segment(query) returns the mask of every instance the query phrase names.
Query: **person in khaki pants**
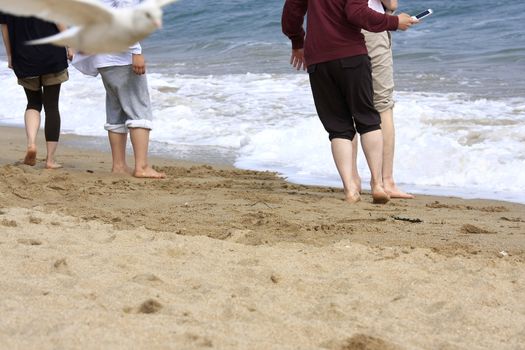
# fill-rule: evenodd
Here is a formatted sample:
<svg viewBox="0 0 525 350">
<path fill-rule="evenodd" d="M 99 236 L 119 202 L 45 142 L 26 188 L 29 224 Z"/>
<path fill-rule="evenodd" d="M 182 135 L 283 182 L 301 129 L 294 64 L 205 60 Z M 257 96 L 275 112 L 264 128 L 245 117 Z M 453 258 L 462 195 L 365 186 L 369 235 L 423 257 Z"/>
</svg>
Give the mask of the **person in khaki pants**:
<svg viewBox="0 0 525 350">
<path fill-rule="evenodd" d="M 374 106 L 381 116 L 381 127 L 383 134 L 383 154 L 382 177 L 384 188 L 391 198 L 401 198 L 410 199 L 415 196 L 404 192 L 396 186 L 393 175 L 394 165 L 395 131 L 393 117 L 394 100 L 393 97 L 394 88 L 393 69 L 392 44 L 390 32 L 386 31 L 376 33 L 362 30 L 366 43 L 368 54 L 371 60 L 374 97 L 373 95 Z M 368 0 L 369 7 L 377 12 L 392 14 L 398 7 L 398 0 Z M 357 151 L 357 138 L 354 139 L 353 156 L 354 166 L 353 178 L 356 186 L 361 188 L 361 181 L 356 167 Z"/>
<path fill-rule="evenodd" d="M 354 147 L 352 143 L 357 133 L 361 134 L 363 149 L 371 174 L 371 185 L 372 203 L 386 204 L 391 199 L 383 187 L 382 177 L 383 139 L 381 128 L 381 118 L 373 104 L 373 92 L 371 66 L 364 38 L 361 32 L 362 28 L 376 32 L 382 32 L 388 30 L 405 30 L 419 21 L 406 14 L 395 16 L 379 13 L 369 8 L 367 0 L 315 0 L 285 0 L 281 22 L 283 33 L 290 39 L 292 46 L 291 64 L 294 68 L 307 70 L 317 113 L 323 126 L 328 133 L 334 161 L 342 181 L 346 202 L 354 203 L 360 200 L 360 189 L 354 184 L 352 157 Z M 303 25 L 306 17 L 306 30 Z"/>
</svg>

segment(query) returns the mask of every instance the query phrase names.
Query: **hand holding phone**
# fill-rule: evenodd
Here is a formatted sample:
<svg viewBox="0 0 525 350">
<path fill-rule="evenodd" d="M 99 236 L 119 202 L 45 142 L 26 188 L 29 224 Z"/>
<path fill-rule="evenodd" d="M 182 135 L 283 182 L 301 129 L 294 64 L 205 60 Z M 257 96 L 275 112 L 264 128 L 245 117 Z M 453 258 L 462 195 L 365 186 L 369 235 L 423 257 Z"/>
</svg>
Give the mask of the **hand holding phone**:
<svg viewBox="0 0 525 350">
<path fill-rule="evenodd" d="M 433 13 L 433 11 L 432 9 L 428 9 L 414 16 L 411 17 L 418 20 L 420 20 L 429 16 Z"/>
<path fill-rule="evenodd" d="M 398 30 L 404 31 L 408 29 L 413 25 L 418 23 L 420 21 L 411 16 L 410 15 L 405 13 L 402 13 L 397 16 L 399 21 L 398 22 Z"/>
</svg>

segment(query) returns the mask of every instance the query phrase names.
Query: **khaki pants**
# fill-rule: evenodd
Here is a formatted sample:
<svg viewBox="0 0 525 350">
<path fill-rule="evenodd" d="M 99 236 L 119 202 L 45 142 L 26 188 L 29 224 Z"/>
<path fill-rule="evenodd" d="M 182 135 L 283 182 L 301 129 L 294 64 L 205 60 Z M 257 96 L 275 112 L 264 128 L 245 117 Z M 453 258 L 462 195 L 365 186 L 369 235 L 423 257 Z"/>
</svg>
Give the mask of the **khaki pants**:
<svg viewBox="0 0 525 350">
<path fill-rule="evenodd" d="M 68 70 L 66 69 L 56 73 L 52 73 L 39 76 L 23 78 L 18 79 L 18 84 L 31 91 L 36 91 L 40 90 L 42 86 L 49 86 L 61 84 L 69 79 Z"/>
<path fill-rule="evenodd" d="M 369 55 L 371 60 L 374 95 L 373 99 L 375 108 L 380 112 L 393 108 L 394 104 L 393 94 L 394 90 L 393 68 L 392 47 L 392 43 L 390 33 L 386 31 L 379 33 L 374 33 L 363 30 Z"/>
</svg>

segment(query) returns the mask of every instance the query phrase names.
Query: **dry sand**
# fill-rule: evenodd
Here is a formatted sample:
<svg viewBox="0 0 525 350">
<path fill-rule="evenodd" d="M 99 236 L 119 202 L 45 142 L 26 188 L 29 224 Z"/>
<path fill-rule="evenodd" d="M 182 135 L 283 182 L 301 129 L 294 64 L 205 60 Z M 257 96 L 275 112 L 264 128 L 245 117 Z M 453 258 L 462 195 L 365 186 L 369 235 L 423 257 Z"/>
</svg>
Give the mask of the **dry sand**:
<svg viewBox="0 0 525 350">
<path fill-rule="evenodd" d="M 22 129 L 0 127 L 0 264 L 3 273 L 0 282 L 0 348 L 9 349 L 385 349 L 525 349 L 525 205 L 504 202 L 427 196 L 419 196 L 414 200 L 395 200 L 386 205 L 372 205 L 368 194 L 355 206 L 345 203 L 340 189 L 289 184 L 274 174 L 159 159 L 152 161 L 170 176 L 167 180 L 155 181 L 110 175 L 110 154 L 65 146 L 78 136 L 63 136 L 57 159 L 66 167 L 57 171 L 43 169 L 43 141 L 35 168 L 17 163 L 24 156 L 25 137 Z"/>
</svg>

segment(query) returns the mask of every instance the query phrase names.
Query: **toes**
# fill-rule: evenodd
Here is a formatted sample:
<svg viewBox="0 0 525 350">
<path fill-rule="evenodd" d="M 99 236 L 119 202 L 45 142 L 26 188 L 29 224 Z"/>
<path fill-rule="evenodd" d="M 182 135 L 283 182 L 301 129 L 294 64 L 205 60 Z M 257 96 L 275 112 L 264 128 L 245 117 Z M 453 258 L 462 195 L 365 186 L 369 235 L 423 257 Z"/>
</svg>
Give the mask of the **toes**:
<svg viewBox="0 0 525 350">
<path fill-rule="evenodd" d="M 166 178 L 166 174 L 164 173 L 160 173 L 153 170 L 154 171 L 148 172 L 150 171 L 142 172 L 135 172 L 133 176 L 137 178 L 145 178 L 158 179 L 162 179 Z"/>
</svg>

